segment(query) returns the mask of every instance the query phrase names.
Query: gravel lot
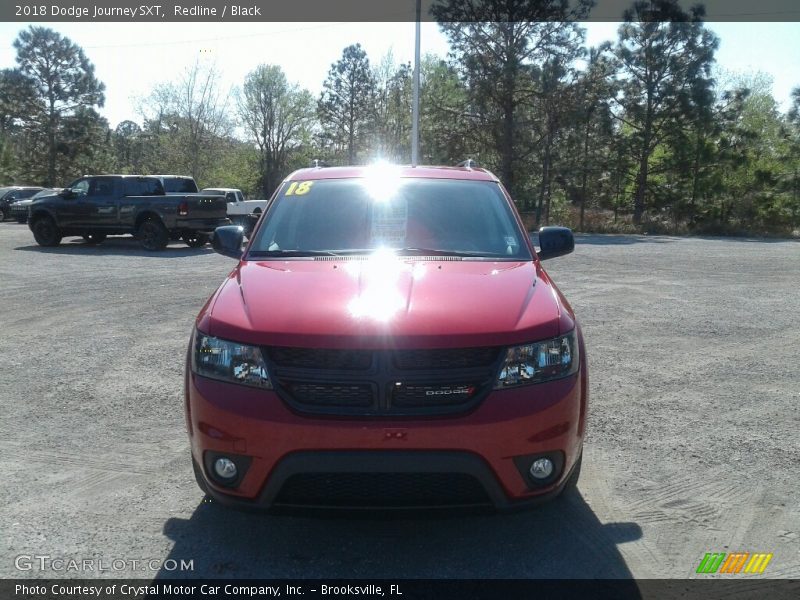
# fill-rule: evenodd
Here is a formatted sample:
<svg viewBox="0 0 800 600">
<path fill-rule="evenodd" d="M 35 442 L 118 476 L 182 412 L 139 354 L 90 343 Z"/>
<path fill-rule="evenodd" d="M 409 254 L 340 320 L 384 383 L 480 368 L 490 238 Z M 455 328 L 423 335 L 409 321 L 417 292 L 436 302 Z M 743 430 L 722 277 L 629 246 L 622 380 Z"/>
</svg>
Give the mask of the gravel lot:
<svg viewBox="0 0 800 600">
<path fill-rule="evenodd" d="M 800 401 L 800 242 L 621 236 L 580 236 L 575 254 L 546 264 L 582 320 L 590 356 L 591 414 L 579 497 L 520 514 L 423 518 L 337 518 L 281 517 L 233 512 L 203 501 L 192 477 L 182 411 L 181 378 L 185 350 L 195 314 L 234 264 L 208 249 L 192 250 L 177 242 L 158 254 L 143 252 L 131 238 L 113 238 L 96 248 L 70 237 L 58 249 L 39 249 L 26 226 L 0 222 L 0 469 L 0 577 L 79 577 L 82 572 L 16 571 L 13 560 L 20 554 L 72 559 L 192 559 L 194 572 L 133 570 L 107 571 L 94 576 L 311 577 L 600 577 L 691 578 L 705 552 L 774 552 L 766 577 L 800 578 L 800 442 L 798 408 Z"/>
</svg>

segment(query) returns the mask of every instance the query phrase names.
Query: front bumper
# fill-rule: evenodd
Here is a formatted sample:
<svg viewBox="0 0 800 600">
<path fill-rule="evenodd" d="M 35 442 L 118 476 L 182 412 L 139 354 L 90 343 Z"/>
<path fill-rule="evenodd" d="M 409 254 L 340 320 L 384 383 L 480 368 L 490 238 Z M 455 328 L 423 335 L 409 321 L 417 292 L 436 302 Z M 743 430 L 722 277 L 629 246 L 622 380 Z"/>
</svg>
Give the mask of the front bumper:
<svg viewBox="0 0 800 600">
<path fill-rule="evenodd" d="M 469 413 L 438 417 L 348 418 L 301 415 L 294 412 L 274 393 L 203 378 L 188 372 L 186 378 L 186 415 L 193 456 L 203 484 L 210 495 L 221 503 L 248 508 L 266 508 L 290 504 L 282 494 L 291 476 L 310 472 L 319 476 L 341 473 L 359 474 L 426 473 L 464 474 L 479 482 L 490 505 L 502 509 L 524 506 L 551 498 L 561 491 L 581 454 L 586 412 L 586 381 L 583 368 L 575 376 L 547 383 L 493 392 Z M 203 461 L 210 453 L 246 457 L 248 465 L 243 475 L 232 488 L 215 483 Z M 528 458 L 543 455 L 560 455 L 559 471 L 545 485 L 535 485 L 522 467 Z M 329 504 L 312 499 L 306 506 L 343 508 L 341 501 Z M 357 508 L 387 508 L 368 504 Z"/>
<path fill-rule="evenodd" d="M 9 209 L 9 215 L 13 218 L 18 219 L 22 218 L 27 219 L 28 215 L 28 206 L 19 207 L 15 204 L 12 204 Z"/>
<path fill-rule="evenodd" d="M 28 207 L 18 208 L 12 204 L 8 211 L 8 216 L 19 221 L 20 220 L 28 220 Z"/>
</svg>

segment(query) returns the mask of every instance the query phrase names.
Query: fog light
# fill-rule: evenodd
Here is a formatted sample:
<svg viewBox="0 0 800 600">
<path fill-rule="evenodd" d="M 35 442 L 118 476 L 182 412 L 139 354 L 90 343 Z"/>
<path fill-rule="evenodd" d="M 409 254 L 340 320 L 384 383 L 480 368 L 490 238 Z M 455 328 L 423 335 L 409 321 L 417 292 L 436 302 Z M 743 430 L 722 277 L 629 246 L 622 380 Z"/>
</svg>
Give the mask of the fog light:
<svg viewBox="0 0 800 600">
<path fill-rule="evenodd" d="M 553 462 L 548 458 L 540 458 L 532 462 L 529 470 L 530 474 L 534 479 L 543 480 L 551 476 L 554 470 Z"/>
<path fill-rule="evenodd" d="M 231 479 L 237 476 L 237 468 L 234 462 L 229 459 L 224 457 L 219 457 L 214 463 L 214 468 L 216 475 L 223 479 Z"/>
</svg>

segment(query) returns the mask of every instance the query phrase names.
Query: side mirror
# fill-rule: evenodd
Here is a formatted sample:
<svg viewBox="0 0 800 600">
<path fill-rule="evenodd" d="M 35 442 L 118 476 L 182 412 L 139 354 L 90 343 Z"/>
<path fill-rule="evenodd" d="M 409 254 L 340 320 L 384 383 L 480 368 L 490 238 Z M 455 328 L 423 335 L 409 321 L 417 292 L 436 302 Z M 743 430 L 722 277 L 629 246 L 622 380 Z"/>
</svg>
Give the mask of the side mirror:
<svg viewBox="0 0 800 600">
<path fill-rule="evenodd" d="M 214 251 L 224 256 L 230 257 L 239 260 L 243 256 L 242 245 L 244 237 L 244 230 L 241 226 L 235 225 L 233 226 L 224 226 L 216 228 L 212 236 L 211 244 Z"/>
<path fill-rule="evenodd" d="M 66 199 L 70 199 L 74 198 L 78 195 L 77 194 L 74 189 L 70 188 L 64 188 L 58 195 Z"/>
<path fill-rule="evenodd" d="M 537 253 L 540 261 L 562 256 L 573 252 L 574 248 L 574 239 L 572 231 L 569 228 L 556 226 L 540 227 L 539 234 L 539 243 L 540 249 Z"/>
</svg>

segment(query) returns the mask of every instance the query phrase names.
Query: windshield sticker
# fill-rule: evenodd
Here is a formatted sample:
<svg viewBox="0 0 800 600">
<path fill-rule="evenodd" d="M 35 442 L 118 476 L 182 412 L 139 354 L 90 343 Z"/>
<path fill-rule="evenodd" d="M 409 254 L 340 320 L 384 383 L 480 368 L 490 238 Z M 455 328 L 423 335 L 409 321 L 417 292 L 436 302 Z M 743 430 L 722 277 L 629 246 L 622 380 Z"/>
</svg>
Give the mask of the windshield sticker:
<svg viewBox="0 0 800 600">
<path fill-rule="evenodd" d="M 371 242 L 374 247 L 386 246 L 401 247 L 405 244 L 408 216 L 408 207 L 405 201 L 397 199 L 390 202 L 373 202 L 373 214 L 371 232 Z"/>
<path fill-rule="evenodd" d="M 300 182 L 295 181 L 290 184 L 286 191 L 284 195 L 286 196 L 299 195 L 303 195 L 307 194 L 310 190 L 314 182 L 309 180 Z"/>
</svg>

